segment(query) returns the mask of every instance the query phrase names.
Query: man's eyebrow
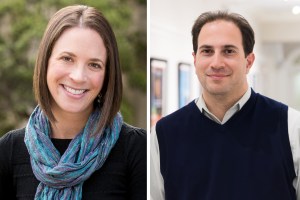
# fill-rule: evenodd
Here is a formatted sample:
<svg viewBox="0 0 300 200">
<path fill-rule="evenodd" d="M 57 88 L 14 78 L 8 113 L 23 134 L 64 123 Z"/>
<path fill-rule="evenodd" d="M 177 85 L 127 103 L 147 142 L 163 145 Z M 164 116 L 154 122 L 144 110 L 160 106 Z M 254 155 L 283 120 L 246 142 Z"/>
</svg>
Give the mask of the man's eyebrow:
<svg viewBox="0 0 300 200">
<path fill-rule="evenodd" d="M 222 47 L 227 48 L 231 48 L 238 49 L 238 47 L 234 45 L 225 45 Z"/>
<path fill-rule="evenodd" d="M 209 49 L 214 47 L 211 45 L 207 45 L 206 44 L 199 46 L 198 50 L 199 49 Z M 231 48 L 238 49 L 238 47 L 234 45 L 228 44 L 227 45 L 223 45 L 222 48 Z"/>
<path fill-rule="evenodd" d="M 206 44 L 199 46 L 198 50 L 199 49 L 203 49 L 214 48 L 210 45 L 207 45 Z"/>
</svg>

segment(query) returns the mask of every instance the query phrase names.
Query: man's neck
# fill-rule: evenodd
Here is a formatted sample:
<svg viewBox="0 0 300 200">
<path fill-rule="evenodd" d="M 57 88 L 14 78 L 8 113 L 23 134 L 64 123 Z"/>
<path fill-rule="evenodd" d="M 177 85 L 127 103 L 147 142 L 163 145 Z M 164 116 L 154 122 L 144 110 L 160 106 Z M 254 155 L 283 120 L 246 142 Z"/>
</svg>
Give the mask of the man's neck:
<svg viewBox="0 0 300 200">
<path fill-rule="evenodd" d="M 203 95 L 203 99 L 206 105 L 207 109 L 221 121 L 222 121 L 227 111 L 235 104 L 240 100 L 247 91 L 247 87 L 246 90 L 244 90 L 237 95 L 212 95 L 204 92 L 202 95 Z"/>
</svg>

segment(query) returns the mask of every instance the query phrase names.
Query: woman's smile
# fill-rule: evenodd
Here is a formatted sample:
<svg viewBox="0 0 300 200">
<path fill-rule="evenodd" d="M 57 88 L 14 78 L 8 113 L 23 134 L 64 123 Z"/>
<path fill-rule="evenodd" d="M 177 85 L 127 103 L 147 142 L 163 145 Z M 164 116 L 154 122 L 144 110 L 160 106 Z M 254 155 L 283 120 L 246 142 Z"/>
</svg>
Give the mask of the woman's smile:
<svg viewBox="0 0 300 200">
<path fill-rule="evenodd" d="M 66 85 L 62 85 L 65 90 L 69 93 L 73 94 L 74 95 L 80 95 L 88 91 L 89 90 L 83 89 L 77 89 L 70 87 Z"/>
</svg>

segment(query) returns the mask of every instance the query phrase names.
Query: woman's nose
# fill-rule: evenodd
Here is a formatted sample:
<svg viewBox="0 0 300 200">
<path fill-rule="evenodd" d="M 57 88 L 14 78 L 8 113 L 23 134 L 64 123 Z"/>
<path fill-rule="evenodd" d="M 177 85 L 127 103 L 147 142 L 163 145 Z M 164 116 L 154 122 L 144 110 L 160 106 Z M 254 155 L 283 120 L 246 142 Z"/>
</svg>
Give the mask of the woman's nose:
<svg viewBox="0 0 300 200">
<path fill-rule="evenodd" d="M 84 65 L 77 65 L 75 66 L 74 66 L 69 75 L 69 76 L 73 81 L 77 82 L 81 82 L 85 81 L 86 77 L 86 75 Z"/>
</svg>

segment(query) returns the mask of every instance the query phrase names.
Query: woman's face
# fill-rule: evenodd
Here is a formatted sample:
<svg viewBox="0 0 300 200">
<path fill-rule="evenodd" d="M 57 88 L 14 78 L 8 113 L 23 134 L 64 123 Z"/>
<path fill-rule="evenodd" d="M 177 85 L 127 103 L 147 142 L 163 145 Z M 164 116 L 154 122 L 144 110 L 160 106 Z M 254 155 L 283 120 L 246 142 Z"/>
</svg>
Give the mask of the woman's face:
<svg viewBox="0 0 300 200">
<path fill-rule="evenodd" d="M 64 31 L 55 44 L 48 62 L 47 77 L 47 84 L 52 97 L 51 101 L 51 110 L 57 114 L 61 113 L 86 114 L 92 112 L 93 108 L 93 102 L 101 90 L 103 85 L 105 74 L 105 68 L 107 60 L 107 53 L 101 36 L 95 31 L 88 28 L 74 27 Z"/>
</svg>

